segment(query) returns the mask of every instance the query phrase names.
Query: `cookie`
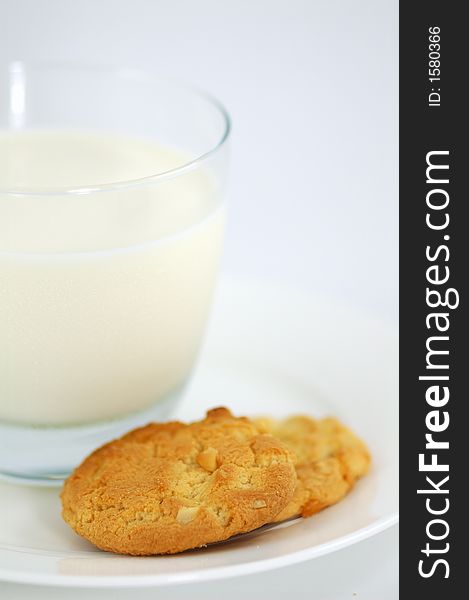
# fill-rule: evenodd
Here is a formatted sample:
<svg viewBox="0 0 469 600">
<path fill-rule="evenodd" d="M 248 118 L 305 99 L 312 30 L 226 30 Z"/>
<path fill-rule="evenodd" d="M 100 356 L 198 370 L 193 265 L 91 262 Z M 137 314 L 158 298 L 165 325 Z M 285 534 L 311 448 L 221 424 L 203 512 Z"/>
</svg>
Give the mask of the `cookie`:
<svg viewBox="0 0 469 600">
<path fill-rule="evenodd" d="M 285 443 L 293 450 L 297 457 L 296 468 L 298 480 L 294 495 L 288 504 L 276 517 L 274 521 L 281 521 L 298 515 L 308 517 L 337 502 L 349 492 L 358 478 L 366 474 L 371 462 L 370 454 L 365 444 L 351 431 L 334 418 L 328 418 L 317 420 L 304 416 L 296 416 L 278 421 L 267 419 L 256 419 L 255 423 L 264 431 L 270 433 Z"/>
<path fill-rule="evenodd" d="M 208 411 L 204 420 L 190 424 L 175 422 L 147 425 L 103 446 L 91 454 L 67 479 L 61 494 L 64 520 L 79 534 L 103 550 L 132 555 L 170 554 L 224 540 L 236 534 L 253 530 L 273 520 L 292 498 L 297 483 L 293 454 L 284 444 L 245 418 L 235 418 L 225 407 Z"/>
</svg>

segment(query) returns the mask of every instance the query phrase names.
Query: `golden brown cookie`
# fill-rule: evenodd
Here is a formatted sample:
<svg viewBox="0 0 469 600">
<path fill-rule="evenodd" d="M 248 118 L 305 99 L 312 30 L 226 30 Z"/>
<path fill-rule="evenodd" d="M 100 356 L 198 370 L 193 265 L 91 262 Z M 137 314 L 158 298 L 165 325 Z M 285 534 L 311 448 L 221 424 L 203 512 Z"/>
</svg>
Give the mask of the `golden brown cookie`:
<svg viewBox="0 0 469 600">
<path fill-rule="evenodd" d="M 299 515 L 307 517 L 337 502 L 350 491 L 357 479 L 367 473 L 371 461 L 370 454 L 365 444 L 356 435 L 334 418 L 328 418 L 317 420 L 304 416 L 294 416 L 284 420 L 258 419 L 254 421 L 263 431 L 268 432 L 286 443 L 295 453 L 297 457 L 296 468 L 298 480 L 294 495 L 288 504 L 277 516 L 275 521 L 281 521 Z"/>
<path fill-rule="evenodd" d="M 124 554 L 143 555 L 174 553 L 226 539 L 236 534 L 253 530 L 272 520 L 290 501 L 296 485 L 296 476 L 292 452 L 273 436 L 262 432 L 246 418 L 235 418 L 225 407 L 208 411 L 205 420 L 187 425 L 179 422 L 149 424 L 103 446 L 91 454 L 68 478 L 62 491 L 63 518 L 78 533 L 102 549 Z"/>
</svg>

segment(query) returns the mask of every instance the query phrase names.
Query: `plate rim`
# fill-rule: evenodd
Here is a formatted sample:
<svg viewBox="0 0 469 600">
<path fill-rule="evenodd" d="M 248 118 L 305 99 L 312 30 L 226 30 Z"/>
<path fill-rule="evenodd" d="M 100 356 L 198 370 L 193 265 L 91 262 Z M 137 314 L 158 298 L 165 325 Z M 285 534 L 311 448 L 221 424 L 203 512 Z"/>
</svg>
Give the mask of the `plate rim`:
<svg viewBox="0 0 469 600">
<path fill-rule="evenodd" d="M 367 539 L 384 531 L 389 528 L 398 524 L 399 520 L 399 512 L 397 511 L 355 531 L 330 541 L 281 556 L 233 565 L 213 567 L 199 571 L 180 573 L 145 575 L 103 576 L 26 573 L 4 569 L 0 566 L 0 581 L 28 585 L 37 585 L 55 587 L 99 588 L 137 588 L 170 586 L 201 582 L 214 581 L 226 578 L 259 573 L 304 562 L 308 560 L 332 553 Z"/>
</svg>

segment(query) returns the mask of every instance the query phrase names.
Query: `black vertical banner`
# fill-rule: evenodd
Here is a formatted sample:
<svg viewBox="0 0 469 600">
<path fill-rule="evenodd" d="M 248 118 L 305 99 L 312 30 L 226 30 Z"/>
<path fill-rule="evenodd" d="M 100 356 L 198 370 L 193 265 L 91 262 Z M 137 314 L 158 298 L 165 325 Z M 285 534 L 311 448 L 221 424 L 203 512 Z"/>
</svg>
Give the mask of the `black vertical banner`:
<svg viewBox="0 0 469 600">
<path fill-rule="evenodd" d="M 462 12 L 467 6 L 464 2 L 431 0 L 424 2 L 401 2 L 400 7 L 400 376 L 400 456 L 401 468 L 400 509 L 401 513 L 400 586 L 402 598 L 451 599 L 460 597 L 469 568 L 463 566 L 466 552 L 462 542 L 467 528 L 462 509 L 468 504 L 462 483 L 469 482 L 467 461 L 469 453 L 462 440 L 469 437 L 462 409 L 468 399 L 462 378 L 469 372 L 469 353 L 464 340 L 467 332 L 466 295 L 469 255 L 469 196 L 463 188 L 468 156 L 463 139 L 468 133 L 466 90 L 469 86 L 467 66 L 469 31 Z"/>
</svg>

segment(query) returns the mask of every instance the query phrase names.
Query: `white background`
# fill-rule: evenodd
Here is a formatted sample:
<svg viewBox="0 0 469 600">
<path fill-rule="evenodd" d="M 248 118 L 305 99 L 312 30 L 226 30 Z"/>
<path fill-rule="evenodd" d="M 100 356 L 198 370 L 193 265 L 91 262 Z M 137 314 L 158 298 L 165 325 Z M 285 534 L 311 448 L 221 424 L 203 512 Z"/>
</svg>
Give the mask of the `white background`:
<svg viewBox="0 0 469 600">
<path fill-rule="evenodd" d="M 397 227 L 398 43 L 398 0 L 0 0 L 0 62 L 21 59 L 95 62 L 149 68 L 180 77 L 212 92 L 226 104 L 233 119 L 231 182 L 229 190 L 231 209 L 224 268 L 230 274 L 280 280 L 291 286 L 301 287 L 397 324 Z M 173 590 L 164 597 L 212 597 L 229 594 L 239 587 L 240 594 L 267 594 L 274 598 L 286 595 L 326 599 L 344 598 L 374 599 L 396 598 L 396 532 L 389 532 L 362 544 L 362 549 L 342 551 L 342 560 L 352 561 L 337 581 L 333 572 L 321 580 L 324 570 L 309 563 L 270 574 L 180 591 Z M 13 585 L 0 592 L 19 599 L 20 591 Z M 97 598 L 129 598 L 135 595 L 99 593 Z M 27 598 L 36 594 L 30 587 L 22 589 Z M 374 574 L 362 567 L 370 561 Z"/>
<path fill-rule="evenodd" d="M 139 66 L 182 77 L 214 93 L 226 104 L 234 120 L 230 190 L 231 212 L 224 267 L 232 272 L 260 277 L 281 278 L 296 286 L 307 286 L 318 292 L 397 322 L 397 63 L 398 57 L 397 0 L 0 0 L 0 59 L 57 59 Z"/>
</svg>

